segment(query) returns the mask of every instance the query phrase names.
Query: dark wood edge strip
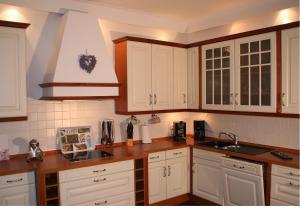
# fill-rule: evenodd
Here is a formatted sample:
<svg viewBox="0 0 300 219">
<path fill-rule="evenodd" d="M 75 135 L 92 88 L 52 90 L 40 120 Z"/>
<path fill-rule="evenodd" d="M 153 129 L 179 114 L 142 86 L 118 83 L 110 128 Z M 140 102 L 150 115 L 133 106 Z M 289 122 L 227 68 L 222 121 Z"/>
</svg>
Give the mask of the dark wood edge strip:
<svg viewBox="0 0 300 219">
<path fill-rule="evenodd" d="M 202 74 L 203 76 L 202 69 L 202 46 L 199 46 L 198 49 L 198 63 L 199 61 L 198 65 L 199 81 L 199 87 L 198 85 L 199 89 L 199 109 L 202 109 Z"/>
<path fill-rule="evenodd" d="M 282 47 L 281 38 L 281 30 L 277 30 L 279 31 L 276 31 L 276 78 L 277 76 L 276 81 L 276 111 L 277 113 L 281 113 L 282 111 L 282 73 L 282 50 L 281 45 Z"/>
<path fill-rule="evenodd" d="M 223 41 L 232 40 L 239 38 L 251 36 L 255 35 L 262 34 L 275 31 L 287 29 L 295 27 L 299 27 L 299 21 L 295 21 L 297 22 L 293 22 L 285 24 L 258 29 L 244 32 L 230 35 L 220 37 L 202 41 L 193 43 L 187 45 L 187 48 L 203 45 L 219 42 Z"/>
<path fill-rule="evenodd" d="M 155 203 L 149 205 L 153 206 L 162 206 L 177 205 L 182 204 L 190 200 L 189 193 L 186 194 L 185 194 L 172 198 L 170 198 L 166 200 L 165 200 Z"/>
<path fill-rule="evenodd" d="M 46 97 L 44 96 L 39 99 L 41 100 L 51 100 L 55 101 L 72 100 L 98 100 L 111 99 L 115 99 L 120 97 L 118 96 L 60 96 Z"/>
<path fill-rule="evenodd" d="M 31 25 L 29 23 L 15 22 L 10 21 L 0 20 L 0 26 L 11 27 L 16 28 L 20 28 L 25 29 L 29 26 Z"/>
<path fill-rule="evenodd" d="M 165 110 L 149 111 L 135 111 L 131 112 L 121 111 L 116 111 L 116 114 L 127 115 L 133 115 L 148 114 L 166 113 L 181 112 L 187 112 L 190 110 L 186 109 L 176 109 L 172 110 Z"/>
<path fill-rule="evenodd" d="M 296 114 L 278 113 L 258 112 L 253 112 L 235 111 L 231 111 L 213 110 L 201 110 L 189 109 L 191 110 L 186 110 L 190 112 L 209 113 L 221 114 L 238 115 L 256 116 L 273 117 L 290 118 L 295 118 L 299 119 L 300 118 L 300 114 Z"/>
<path fill-rule="evenodd" d="M 22 116 L 24 117 L 9 117 L 5 118 L 7 117 L 1 118 L 0 117 L 0 122 L 14 122 L 21 121 L 25 121 L 29 118 L 26 116 Z"/>
<path fill-rule="evenodd" d="M 150 39 L 143 38 L 137 37 L 125 36 L 127 37 L 120 38 L 112 41 L 115 43 L 115 44 L 126 41 L 131 41 L 147 43 L 155 44 L 160 45 L 170 46 L 174 47 L 187 48 L 188 45 L 179 43 L 165 41 Z"/>
<path fill-rule="evenodd" d="M 50 87 L 119 87 L 122 85 L 119 83 L 67 83 L 54 82 L 50 83 L 46 83 L 40 84 L 38 85 L 43 88 Z"/>
</svg>

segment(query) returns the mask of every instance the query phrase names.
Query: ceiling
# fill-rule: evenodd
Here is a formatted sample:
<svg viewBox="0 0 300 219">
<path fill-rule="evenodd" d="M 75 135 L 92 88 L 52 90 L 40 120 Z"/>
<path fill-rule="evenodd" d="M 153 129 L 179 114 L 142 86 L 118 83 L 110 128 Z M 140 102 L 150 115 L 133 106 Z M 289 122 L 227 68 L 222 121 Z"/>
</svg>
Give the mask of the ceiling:
<svg viewBox="0 0 300 219">
<path fill-rule="evenodd" d="M 182 22 L 193 22 L 197 20 L 209 18 L 207 17 L 212 16 L 216 16 L 218 17 L 222 14 L 227 14 L 226 12 L 232 13 L 236 12 L 237 13 L 241 12 L 241 10 L 250 10 L 254 8 L 258 10 L 262 7 L 266 7 L 266 9 L 273 10 L 274 5 L 292 5 L 294 6 L 298 4 L 298 0 L 84 0 L 86 1 L 93 2 L 107 6 L 124 9 L 137 11 L 144 12 L 157 16 L 166 18 L 171 19 Z"/>
</svg>

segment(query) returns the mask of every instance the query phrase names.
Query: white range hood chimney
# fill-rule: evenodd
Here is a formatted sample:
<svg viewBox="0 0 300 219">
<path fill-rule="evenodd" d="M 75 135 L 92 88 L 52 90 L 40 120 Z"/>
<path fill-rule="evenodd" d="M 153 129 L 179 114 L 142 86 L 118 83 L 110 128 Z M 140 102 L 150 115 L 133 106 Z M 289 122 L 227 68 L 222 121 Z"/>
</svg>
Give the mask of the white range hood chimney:
<svg viewBox="0 0 300 219">
<path fill-rule="evenodd" d="M 69 11 L 64 14 L 58 41 L 58 48 L 55 48 L 51 59 L 49 63 L 48 71 L 44 79 L 44 83 L 39 85 L 43 88 L 43 97 L 40 99 L 57 100 L 88 99 L 94 99 L 113 98 L 119 96 L 119 84 L 114 69 L 112 60 L 109 56 L 97 18 L 86 13 Z"/>
</svg>

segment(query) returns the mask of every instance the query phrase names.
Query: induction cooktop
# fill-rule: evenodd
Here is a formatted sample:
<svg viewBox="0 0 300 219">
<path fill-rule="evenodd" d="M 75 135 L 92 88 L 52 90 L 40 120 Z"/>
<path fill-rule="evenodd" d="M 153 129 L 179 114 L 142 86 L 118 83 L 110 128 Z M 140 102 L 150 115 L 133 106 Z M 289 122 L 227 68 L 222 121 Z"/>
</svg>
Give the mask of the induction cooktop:
<svg viewBox="0 0 300 219">
<path fill-rule="evenodd" d="M 63 157 L 67 160 L 71 162 L 76 162 L 88 160 L 101 159 L 103 159 L 114 156 L 112 154 L 105 151 L 99 150 L 89 150 L 91 151 L 77 152 L 65 154 L 62 154 Z"/>
</svg>

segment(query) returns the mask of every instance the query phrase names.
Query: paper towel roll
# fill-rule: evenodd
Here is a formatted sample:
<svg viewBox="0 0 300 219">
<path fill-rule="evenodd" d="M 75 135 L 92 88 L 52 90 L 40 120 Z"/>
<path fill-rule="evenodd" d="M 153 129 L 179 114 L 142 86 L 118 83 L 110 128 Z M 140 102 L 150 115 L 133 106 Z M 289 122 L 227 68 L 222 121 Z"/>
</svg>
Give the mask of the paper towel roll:
<svg viewBox="0 0 300 219">
<path fill-rule="evenodd" d="M 147 125 L 142 125 L 142 142 L 145 143 L 152 143 L 152 139 L 150 137 L 149 130 L 149 126 Z"/>
</svg>

